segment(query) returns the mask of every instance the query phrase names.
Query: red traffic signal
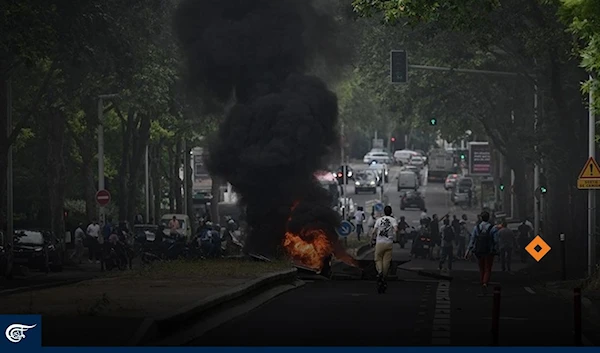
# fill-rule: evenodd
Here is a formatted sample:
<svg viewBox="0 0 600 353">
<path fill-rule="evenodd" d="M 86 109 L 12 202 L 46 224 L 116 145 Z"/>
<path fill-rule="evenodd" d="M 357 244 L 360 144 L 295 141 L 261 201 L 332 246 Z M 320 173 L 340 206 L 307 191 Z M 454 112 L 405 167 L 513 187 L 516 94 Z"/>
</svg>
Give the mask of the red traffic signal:
<svg viewBox="0 0 600 353">
<path fill-rule="evenodd" d="M 391 140 L 393 142 L 397 141 L 396 140 L 395 137 L 392 137 Z"/>
</svg>

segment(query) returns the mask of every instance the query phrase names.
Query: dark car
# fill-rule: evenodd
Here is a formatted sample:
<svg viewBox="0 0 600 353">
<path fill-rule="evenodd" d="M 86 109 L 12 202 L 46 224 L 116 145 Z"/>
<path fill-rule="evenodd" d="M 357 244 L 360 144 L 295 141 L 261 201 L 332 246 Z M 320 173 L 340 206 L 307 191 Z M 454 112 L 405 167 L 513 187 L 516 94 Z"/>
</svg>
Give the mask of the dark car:
<svg viewBox="0 0 600 353">
<path fill-rule="evenodd" d="M 401 196 L 400 209 L 404 210 L 407 208 L 417 208 L 423 211 L 425 210 L 425 201 L 423 197 L 420 192 L 416 191 L 409 191 L 402 194 Z"/>
<path fill-rule="evenodd" d="M 33 268 L 48 272 L 50 270 L 57 272 L 61 272 L 63 268 L 62 255 L 58 242 L 51 232 L 40 230 L 15 230 L 14 235 L 14 264 L 26 266 L 29 268 Z"/>
<path fill-rule="evenodd" d="M 343 176 L 343 170 L 344 166 L 340 166 L 337 170 L 335 174 L 336 176 L 336 178 L 340 184 L 343 184 L 344 179 Z M 352 168 L 348 165 L 346 165 L 347 175 L 347 181 L 350 180 L 354 180 L 354 172 Z"/>
<path fill-rule="evenodd" d="M 363 172 L 361 173 L 357 173 L 355 177 L 355 194 L 358 194 L 359 192 L 366 191 L 372 192 L 373 194 L 377 193 L 378 180 L 375 174 L 371 172 Z"/>
</svg>

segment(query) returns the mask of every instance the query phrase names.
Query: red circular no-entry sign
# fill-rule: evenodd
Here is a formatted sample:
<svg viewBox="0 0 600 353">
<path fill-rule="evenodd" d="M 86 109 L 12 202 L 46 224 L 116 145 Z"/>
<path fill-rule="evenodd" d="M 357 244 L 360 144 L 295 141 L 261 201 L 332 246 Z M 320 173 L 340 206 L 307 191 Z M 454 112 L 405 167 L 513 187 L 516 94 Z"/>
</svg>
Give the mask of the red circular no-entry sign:
<svg viewBox="0 0 600 353">
<path fill-rule="evenodd" d="M 110 195 L 109 191 L 105 190 L 99 190 L 96 194 L 96 199 L 97 203 L 101 206 L 105 206 L 110 203 L 111 199 L 111 195 Z"/>
</svg>

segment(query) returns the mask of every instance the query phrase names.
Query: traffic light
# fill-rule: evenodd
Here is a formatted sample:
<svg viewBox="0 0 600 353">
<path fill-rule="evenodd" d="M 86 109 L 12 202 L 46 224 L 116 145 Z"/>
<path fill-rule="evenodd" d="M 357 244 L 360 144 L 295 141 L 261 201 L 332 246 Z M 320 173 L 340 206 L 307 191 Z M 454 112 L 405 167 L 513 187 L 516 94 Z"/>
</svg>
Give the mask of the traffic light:
<svg viewBox="0 0 600 353">
<path fill-rule="evenodd" d="M 391 142 L 395 142 L 396 141 L 395 137 L 391 137 Z"/>
<path fill-rule="evenodd" d="M 462 153 L 461 152 L 460 157 L 461 160 L 465 160 L 466 157 L 464 153 Z"/>
<path fill-rule="evenodd" d="M 431 118 L 433 119 L 430 119 L 430 125 L 435 126 L 437 124 L 437 120 L 435 118 Z"/>
<path fill-rule="evenodd" d="M 65 218 L 62 218 L 66 221 L 67 220 L 69 215 L 69 211 L 68 210 L 64 210 L 63 213 L 63 217 Z"/>
<path fill-rule="evenodd" d="M 545 176 L 542 173 L 539 178 L 539 182 L 540 190 L 541 194 L 543 194 L 547 193 L 547 184 Z"/>
<path fill-rule="evenodd" d="M 500 191 L 504 191 L 505 187 L 504 182 L 503 184 L 502 178 L 499 183 L 499 189 Z"/>
<path fill-rule="evenodd" d="M 391 83 L 406 83 L 408 78 L 408 68 L 407 55 L 406 51 L 402 50 L 392 50 L 390 53 L 391 61 L 390 65 L 391 77 Z"/>
</svg>

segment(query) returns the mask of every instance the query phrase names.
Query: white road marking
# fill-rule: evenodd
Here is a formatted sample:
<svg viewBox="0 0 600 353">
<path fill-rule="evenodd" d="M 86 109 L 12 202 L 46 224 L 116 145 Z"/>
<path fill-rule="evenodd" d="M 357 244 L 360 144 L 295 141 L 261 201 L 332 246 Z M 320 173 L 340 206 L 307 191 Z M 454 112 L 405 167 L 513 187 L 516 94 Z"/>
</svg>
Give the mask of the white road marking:
<svg viewBox="0 0 600 353">
<path fill-rule="evenodd" d="M 450 286 L 450 281 L 439 281 L 439 282 L 436 294 L 436 302 L 434 318 L 434 324 L 432 332 L 432 336 L 431 345 L 451 345 L 451 304 L 449 292 Z"/>
<path fill-rule="evenodd" d="M 536 294 L 536 292 L 530 287 L 524 287 L 525 291 L 526 291 L 531 294 Z"/>
</svg>

